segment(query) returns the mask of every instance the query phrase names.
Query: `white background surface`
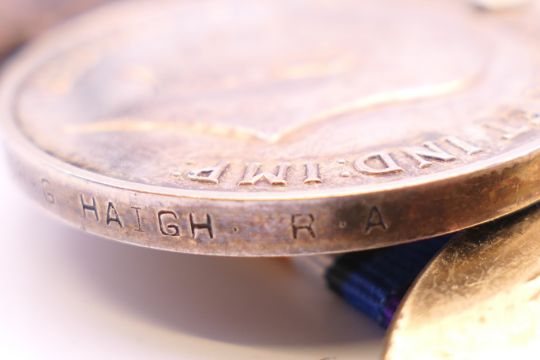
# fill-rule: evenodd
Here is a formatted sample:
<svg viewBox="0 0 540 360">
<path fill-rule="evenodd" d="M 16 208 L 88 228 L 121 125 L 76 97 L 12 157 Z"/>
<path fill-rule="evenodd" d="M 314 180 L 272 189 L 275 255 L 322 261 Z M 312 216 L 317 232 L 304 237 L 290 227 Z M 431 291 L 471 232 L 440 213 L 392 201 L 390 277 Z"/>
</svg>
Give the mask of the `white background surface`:
<svg viewBox="0 0 540 360">
<path fill-rule="evenodd" d="M 0 159 L 0 287 L 0 359 L 190 359 L 294 359 L 318 360 L 377 359 L 382 349 L 383 331 L 324 288 L 324 284 L 283 262 L 264 259 L 234 259 L 191 256 L 161 252 L 124 245 L 82 233 L 47 215 L 23 195 L 9 175 L 2 152 Z"/>
</svg>

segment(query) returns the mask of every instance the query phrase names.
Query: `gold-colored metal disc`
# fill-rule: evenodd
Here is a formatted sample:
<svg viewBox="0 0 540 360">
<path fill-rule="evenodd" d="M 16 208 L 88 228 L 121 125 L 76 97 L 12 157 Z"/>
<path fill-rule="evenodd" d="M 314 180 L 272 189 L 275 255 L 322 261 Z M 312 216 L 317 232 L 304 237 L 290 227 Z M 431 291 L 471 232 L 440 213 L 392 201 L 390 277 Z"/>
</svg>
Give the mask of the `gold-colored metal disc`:
<svg viewBox="0 0 540 360">
<path fill-rule="evenodd" d="M 523 213 L 467 232 L 451 241 L 426 269 L 403 302 L 389 333 L 385 359 L 456 359 L 535 358 L 540 350 L 540 207 L 535 207 Z"/>
<path fill-rule="evenodd" d="M 0 111 L 13 164 L 23 184 L 53 212 L 90 232 L 143 246 L 194 253 L 237 255 L 286 255 L 347 251 L 386 246 L 451 232 L 507 214 L 540 199 L 540 31 L 538 6 L 524 6 L 509 12 L 486 12 L 466 1 L 407 0 L 403 1 L 310 0 L 206 1 L 144 1 L 112 5 L 47 35 L 18 58 L 6 72 L 0 96 Z"/>
</svg>

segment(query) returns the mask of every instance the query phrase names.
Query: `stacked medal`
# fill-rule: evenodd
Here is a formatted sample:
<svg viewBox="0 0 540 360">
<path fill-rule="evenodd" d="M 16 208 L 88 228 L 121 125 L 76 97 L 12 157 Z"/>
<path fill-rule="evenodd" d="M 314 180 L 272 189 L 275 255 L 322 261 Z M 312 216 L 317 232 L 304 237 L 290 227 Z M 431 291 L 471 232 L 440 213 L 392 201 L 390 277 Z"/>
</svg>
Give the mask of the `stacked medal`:
<svg viewBox="0 0 540 360">
<path fill-rule="evenodd" d="M 0 118 L 9 162 L 18 185 L 47 210 L 80 229 L 105 238 L 154 249 L 198 255 L 237 257 L 291 257 L 288 262 L 321 274 L 332 290 L 384 327 L 389 327 L 384 359 L 484 359 L 503 354 L 530 357 L 538 352 L 540 305 L 540 211 L 535 203 L 540 199 L 540 3 L 532 1 L 431 1 L 425 0 L 331 1 L 212 1 L 155 0 L 111 2 L 48 31 L 16 51 L 12 47 L 21 39 L 5 35 L 3 52 L 12 51 L 4 66 L 0 90 Z"/>
</svg>

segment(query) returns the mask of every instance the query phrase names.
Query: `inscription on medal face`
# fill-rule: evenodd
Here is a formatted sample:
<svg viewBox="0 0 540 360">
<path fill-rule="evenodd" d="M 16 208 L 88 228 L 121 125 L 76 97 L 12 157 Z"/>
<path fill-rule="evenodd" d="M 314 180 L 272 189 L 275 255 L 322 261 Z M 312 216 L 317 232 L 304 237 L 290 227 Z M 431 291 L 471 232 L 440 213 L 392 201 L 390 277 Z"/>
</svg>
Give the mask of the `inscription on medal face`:
<svg viewBox="0 0 540 360">
<path fill-rule="evenodd" d="M 435 164 L 442 165 L 455 162 L 468 163 L 487 152 L 491 152 L 494 146 L 498 146 L 501 142 L 510 142 L 520 136 L 526 136 L 536 132 L 540 123 L 540 112 L 516 108 L 487 121 L 476 124 L 470 127 L 471 133 L 475 133 L 477 139 L 469 140 L 456 136 L 443 136 L 434 141 L 426 141 L 422 144 L 416 145 L 406 145 L 374 152 L 354 157 L 350 164 L 347 160 L 330 161 L 322 164 L 325 170 L 333 164 L 342 165 L 343 173 L 328 175 L 336 177 L 346 175 L 350 178 L 354 173 L 358 175 L 357 183 L 361 183 L 371 177 L 387 177 L 409 175 L 413 175 L 422 170 L 427 170 Z M 303 185 L 312 185 L 321 184 L 326 174 L 321 174 L 321 164 L 311 162 L 303 164 L 299 164 L 294 167 L 287 163 L 278 164 L 273 171 L 260 171 L 265 165 L 261 163 L 252 163 L 245 165 L 242 178 L 238 181 L 238 185 L 270 185 L 287 187 L 289 178 L 303 178 Z M 231 166 L 238 166 L 242 168 L 242 164 L 233 164 L 222 161 L 217 165 L 189 171 L 187 176 L 191 181 L 213 185 L 220 185 L 221 181 L 227 170 L 231 170 Z M 335 179 L 329 178 L 330 182 Z"/>
</svg>

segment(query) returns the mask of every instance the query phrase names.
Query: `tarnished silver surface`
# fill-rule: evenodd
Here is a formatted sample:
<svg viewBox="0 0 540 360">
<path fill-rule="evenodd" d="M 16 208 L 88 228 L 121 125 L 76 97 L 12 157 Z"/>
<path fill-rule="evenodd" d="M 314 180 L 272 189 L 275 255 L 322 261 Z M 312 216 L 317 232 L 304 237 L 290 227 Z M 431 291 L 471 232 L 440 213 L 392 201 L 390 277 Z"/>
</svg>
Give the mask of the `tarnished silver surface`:
<svg viewBox="0 0 540 360">
<path fill-rule="evenodd" d="M 420 0 L 382 1 L 269 1 L 148 1 L 112 5 L 49 34 L 23 53 L 6 71 L 0 95 L 0 114 L 6 130 L 6 141 L 12 162 L 22 184 L 50 210 L 79 227 L 107 237 L 154 248 L 196 253 L 235 255 L 287 255 L 345 251 L 386 246 L 454 231 L 507 214 L 540 199 L 540 74 L 538 5 L 521 6 L 510 12 L 483 12 L 469 2 Z"/>
</svg>

